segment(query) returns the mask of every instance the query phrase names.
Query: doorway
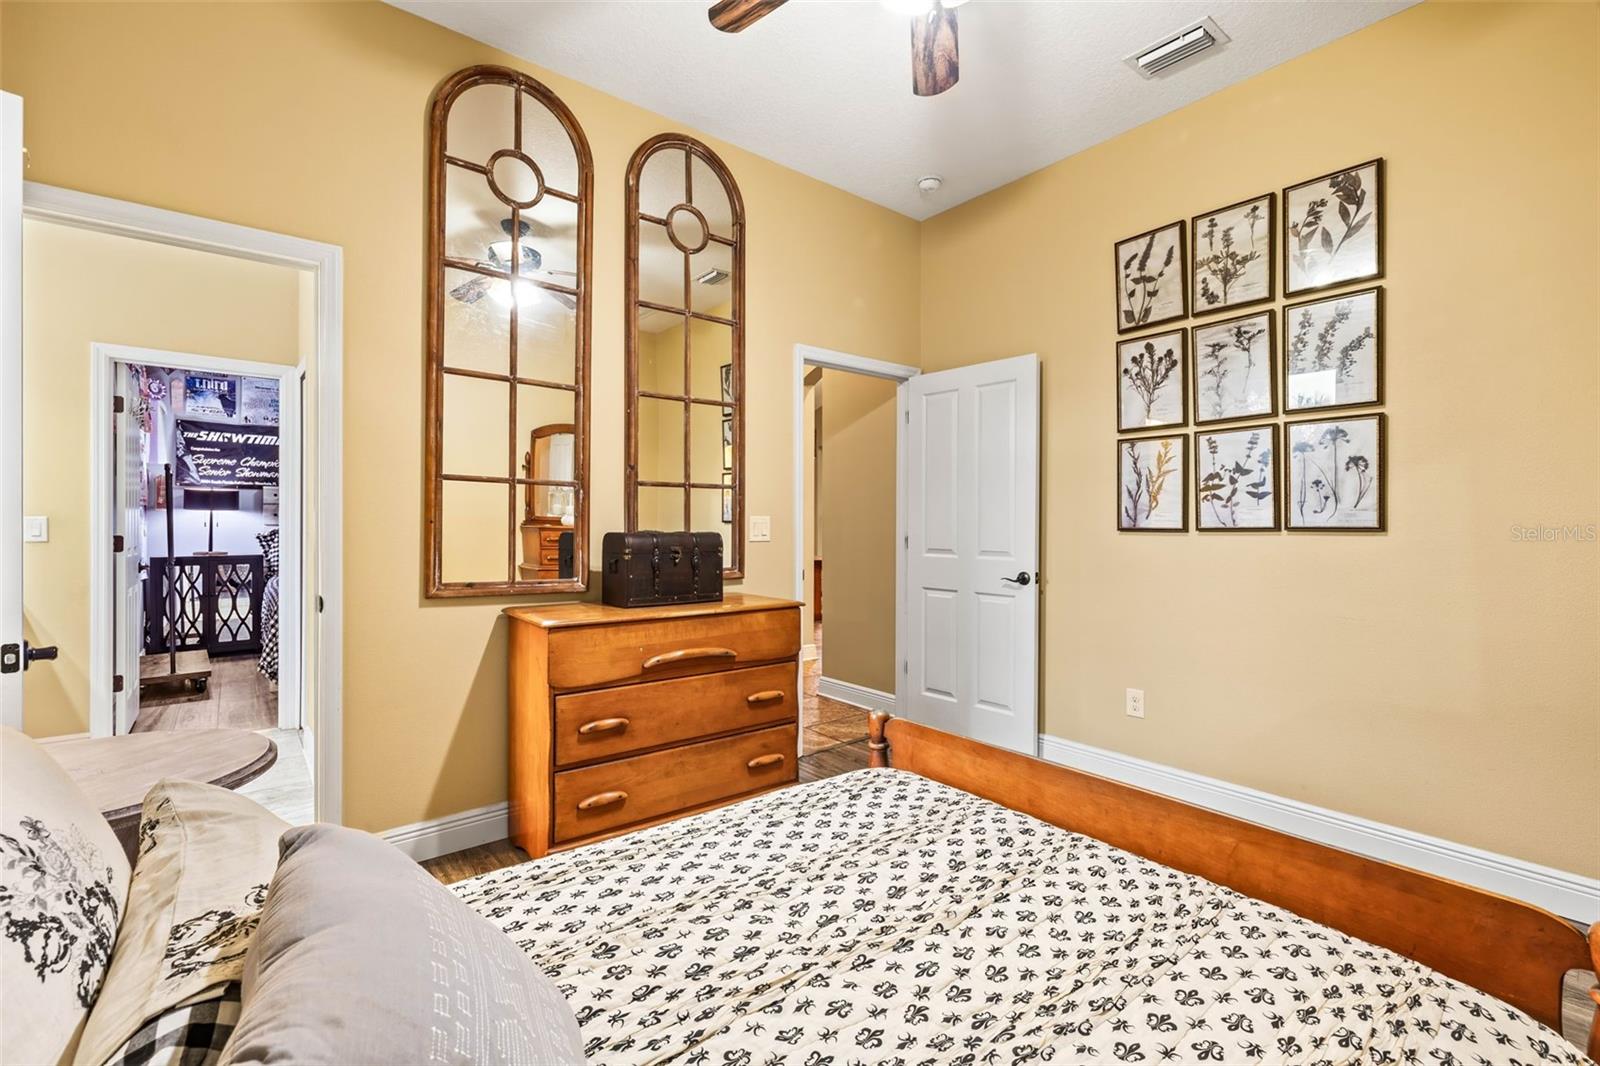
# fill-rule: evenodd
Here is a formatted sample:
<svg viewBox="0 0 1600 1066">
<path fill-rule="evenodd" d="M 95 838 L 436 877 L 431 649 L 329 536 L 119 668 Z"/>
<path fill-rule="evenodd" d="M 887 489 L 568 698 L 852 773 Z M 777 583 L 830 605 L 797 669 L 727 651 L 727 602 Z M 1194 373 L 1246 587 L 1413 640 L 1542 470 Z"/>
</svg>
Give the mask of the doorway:
<svg viewBox="0 0 1600 1066">
<path fill-rule="evenodd" d="M 143 711 L 176 706 L 159 698 L 140 710 L 136 668 L 117 670 L 144 651 L 155 598 L 125 575 L 143 561 L 145 584 L 159 559 L 180 571 L 188 558 L 251 554 L 229 538 L 254 536 L 270 511 L 297 532 L 287 553 L 280 547 L 277 686 L 262 668 L 271 627 L 261 624 L 272 596 L 263 558 L 258 579 L 235 568 L 200 580 L 197 601 L 219 612 L 200 627 L 216 663 L 208 683 L 220 727 L 250 734 L 291 728 L 304 735 L 304 756 L 284 737 L 276 762 L 254 785 L 272 785 L 275 771 L 299 768 L 295 821 L 340 821 L 341 689 L 341 253 L 335 246 L 13 179 L 19 169 L 8 149 L 2 191 L 6 240 L 0 243 L 0 293 L 23 328 L 0 335 L 0 373 L 22 410 L 0 484 L 0 512 L 21 512 L 9 543 L 0 543 L 0 718 L 45 741 L 99 744 L 160 726 L 160 717 Z M 260 445 L 264 426 L 217 412 L 246 398 L 257 412 L 275 400 L 280 414 L 277 500 L 267 485 L 164 484 L 143 476 L 122 476 L 128 455 L 147 446 L 100 415 L 118 394 L 129 404 L 139 376 L 162 392 L 181 378 L 184 397 L 212 404 L 211 421 L 242 432 L 234 445 Z M 72 284 L 42 284 L 25 252 L 49 251 L 43 226 L 73 242 L 113 240 L 152 256 L 203 257 L 209 265 L 182 282 L 124 261 L 124 252 L 72 250 L 63 256 Z M 295 296 L 295 311 L 271 315 L 257 298 L 230 299 L 219 280 L 250 269 L 275 271 Z M 168 507 L 148 508 L 174 520 L 173 553 L 149 521 L 129 522 L 160 491 Z M 0 131 L 9 150 L 20 127 L 20 105 L 8 95 Z M 54 422 L 83 425 L 46 445 L 31 437 Z M 264 359 L 256 336 L 270 329 L 289 339 Z M 102 312 L 119 303 L 132 309 L 127 323 L 108 326 Z M 168 724 L 180 730 L 207 700 L 195 699 Z M 62 594 L 77 616 L 56 612 L 49 600 Z M 35 297 L 57 298 L 64 310 L 55 315 Z M 151 534 L 141 552 L 130 552 L 140 533 Z M 118 570 L 117 536 L 130 563 Z M 232 379 L 211 387 L 187 377 Z M 237 345 L 217 331 L 231 322 Z M 240 685 L 217 684 L 229 672 Z M 33 361 L 29 347 L 49 356 Z"/>
<path fill-rule="evenodd" d="M 903 483 L 899 473 L 899 426 L 904 383 L 920 373 L 916 368 L 801 345 L 796 347 L 796 492 L 797 598 L 803 602 L 804 650 L 802 668 L 801 755 L 865 741 L 868 711 L 895 709 L 900 666 L 896 621 L 900 582 L 899 542 Z"/>
</svg>

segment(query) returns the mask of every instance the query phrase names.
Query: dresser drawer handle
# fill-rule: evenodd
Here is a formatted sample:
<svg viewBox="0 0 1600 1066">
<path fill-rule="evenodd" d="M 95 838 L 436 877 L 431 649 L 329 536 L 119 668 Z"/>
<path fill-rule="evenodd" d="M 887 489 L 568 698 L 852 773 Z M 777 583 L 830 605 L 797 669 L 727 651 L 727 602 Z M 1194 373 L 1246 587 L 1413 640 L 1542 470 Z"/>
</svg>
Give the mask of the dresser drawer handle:
<svg viewBox="0 0 1600 1066">
<path fill-rule="evenodd" d="M 699 659 L 737 659 L 737 653 L 732 649 L 717 647 L 698 647 L 681 649 L 656 655 L 645 660 L 642 665 L 642 670 L 650 670 L 656 668 Z"/>
<path fill-rule="evenodd" d="M 578 802 L 577 809 L 581 811 L 590 810 L 599 807 L 625 802 L 629 795 L 624 791 L 607 791 L 590 796 Z"/>
<path fill-rule="evenodd" d="M 614 717 L 586 722 L 578 728 L 578 734 L 584 735 L 626 728 L 629 723 L 629 719 L 624 717 Z"/>
<path fill-rule="evenodd" d="M 783 763 L 786 757 L 779 752 L 755 757 L 747 762 L 747 768 L 751 770 L 759 769 L 764 767 Z"/>
<path fill-rule="evenodd" d="M 747 704 L 754 706 L 775 701 L 781 701 L 784 697 L 784 692 L 780 690 L 766 690 L 751 694 L 746 697 Z"/>
</svg>

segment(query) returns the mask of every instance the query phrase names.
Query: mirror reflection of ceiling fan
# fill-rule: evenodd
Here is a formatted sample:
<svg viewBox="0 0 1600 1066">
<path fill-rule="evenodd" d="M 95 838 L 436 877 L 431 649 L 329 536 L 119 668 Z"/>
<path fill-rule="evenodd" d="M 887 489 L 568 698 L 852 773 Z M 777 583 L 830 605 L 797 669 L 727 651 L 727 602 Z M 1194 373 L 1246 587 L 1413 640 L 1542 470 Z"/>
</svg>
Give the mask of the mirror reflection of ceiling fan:
<svg viewBox="0 0 1600 1066">
<path fill-rule="evenodd" d="M 933 96 L 944 92 L 958 83 L 959 67 L 956 8 L 967 0 L 885 0 L 886 5 L 911 17 L 912 75 L 914 93 L 919 96 Z M 784 4 L 787 0 L 719 0 L 709 9 L 708 18 L 716 29 L 729 33 L 738 33 Z"/>
<path fill-rule="evenodd" d="M 514 272 L 524 277 L 542 275 L 559 284 L 561 278 L 576 278 L 576 272 L 567 270 L 542 269 L 542 255 L 529 239 L 531 225 L 522 219 L 517 226 L 521 256 L 521 266 L 513 271 L 513 220 L 507 217 L 499 223 L 507 239 L 491 242 L 486 248 L 486 258 L 478 261 L 478 266 L 504 272 Z M 511 301 L 511 285 L 501 279 L 478 275 L 450 290 L 450 297 L 467 304 L 473 304 L 487 295 L 493 295 L 498 302 L 508 306 Z M 576 309 L 576 299 L 569 294 L 536 286 L 524 280 L 516 283 L 519 302 L 524 302 L 539 292 L 571 311 Z"/>
</svg>

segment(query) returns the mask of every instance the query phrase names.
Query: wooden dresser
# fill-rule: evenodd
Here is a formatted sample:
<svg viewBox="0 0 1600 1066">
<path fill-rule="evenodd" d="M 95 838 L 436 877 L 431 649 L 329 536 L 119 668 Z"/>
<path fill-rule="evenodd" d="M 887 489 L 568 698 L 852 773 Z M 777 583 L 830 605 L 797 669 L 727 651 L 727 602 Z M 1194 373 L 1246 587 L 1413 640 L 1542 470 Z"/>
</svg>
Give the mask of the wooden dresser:
<svg viewBox="0 0 1600 1066">
<path fill-rule="evenodd" d="M 732 594 L 719 603 L 627 609 L 588 603 L 509 608 L 510 839 L 533 858 L 728 802 L 797 780 L 800 622 L 798 602 Z"/>
</svg>

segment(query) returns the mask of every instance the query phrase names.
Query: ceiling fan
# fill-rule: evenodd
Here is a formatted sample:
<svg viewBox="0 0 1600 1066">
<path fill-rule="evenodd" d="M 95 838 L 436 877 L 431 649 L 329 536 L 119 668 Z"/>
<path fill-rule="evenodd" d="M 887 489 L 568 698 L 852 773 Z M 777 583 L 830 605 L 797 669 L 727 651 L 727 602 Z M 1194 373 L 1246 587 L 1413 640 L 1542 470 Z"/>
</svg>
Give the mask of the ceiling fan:
<svg viewBox="0 0 1600 1066">
<path fill-rule="evenodd" d="M 953 87 L 959 79 L 959 64 L 956 8 L 967 0 L 893 0 L 889 5 L 911 15 L 912 72 L 913 92 L 919 96 L 935 96 Z M 718 0 L 709 8 L 708 19 L 716 29 L 729 33 L 740 32 L 784 4 L 787 0 Z"/>
<path fill-rule="evenodd" d="M 513 269 L 512 219 L 506 217 L 499 224 L 507 239 L 488 243 L 485 258 L 478 261 L 479 266 L 503 272 L 514 272 L 525 277 L 538 273 L 550 278 L 578 276 L 574 271 L 541 269 L 542 255 L 528 239 L 532 227 L 527 220 L 520 220 L 516 227 L 521 260 L 520 269 Z M 450 290 L 450 297 L 470 305 L 492 293 L 504 303 L 510 303 L 510 288 L 501 279 L 478 275 Z M 569 310 L 576 310 L 576 300 L 568 293 L 542 288 L 543 293 Z M 531 294 L 520 290 L 536 288 L 524 282 L 518 281 L 519 299 Z"/>
</svg>

